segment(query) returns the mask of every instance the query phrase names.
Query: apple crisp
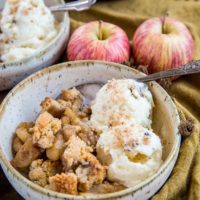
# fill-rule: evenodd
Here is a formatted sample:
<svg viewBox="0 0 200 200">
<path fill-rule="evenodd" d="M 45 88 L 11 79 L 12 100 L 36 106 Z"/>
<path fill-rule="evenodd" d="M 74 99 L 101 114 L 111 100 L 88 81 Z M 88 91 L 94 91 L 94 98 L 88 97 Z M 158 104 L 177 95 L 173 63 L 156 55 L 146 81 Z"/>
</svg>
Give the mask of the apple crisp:
<svg viewBox="0 0 200 200">
<path fill-rule="evenodd" d="M 93 127 L 89 122 L 91 111 L 90 107 L 83 104 L 84 98 L 80 92 L 75 88 L 67 90 L 63 90 L 59 98 L 55 99 L 47 97 L 41 103 L 41 110 L 35 122 L 24 122 L 20 123 L 16 130 L 13 140 L 12 149 L 13 149 L 14 157 L 11 163 L 13 166 L 21 172 L 26 172 L 25 176 L 27 176 L 32 182 L 48 189 L 63 193 L 78 195 L 85 193 L 102 193 L 104 190 L 107 194 L 110 188 L 110 192 L 116 191 L 125 188 L 117 184 L 109 183 L 106 177 L 107 175 L 107 167 L 102 164 L 98 159 L 96 155 L 96 147 L 97 141 L 100 135 L 100 131 Z"/>
<path fill-rule="evenodd" d="M 89 95 L 83 89 L 86 85 L 71 89 L 63 90 L 57 99 L 46 97 L 41 103 L 41 109 L 37 117 L 34 122 L 24 122 L 20 123 L 13 138 L 12 149 L 13 147 L 14 157 L 10 163 L 33 182 L 44 188 L 58 192 L 74 195 L 91 195 L 111 193 L 135 186 L 144 181 L 155 173 L 159 169 L 163 162 L 162 157 L 162 145 L 161 138 L 152 130 L 152 114 L 154 103 L 152 94 L 147 85 L 130 79 L 114 79 L 109 81 L 98 90 L 94 99 L 91 99 Z M 95 93 L 92 88 L 90 93 Z"/>
</svg>

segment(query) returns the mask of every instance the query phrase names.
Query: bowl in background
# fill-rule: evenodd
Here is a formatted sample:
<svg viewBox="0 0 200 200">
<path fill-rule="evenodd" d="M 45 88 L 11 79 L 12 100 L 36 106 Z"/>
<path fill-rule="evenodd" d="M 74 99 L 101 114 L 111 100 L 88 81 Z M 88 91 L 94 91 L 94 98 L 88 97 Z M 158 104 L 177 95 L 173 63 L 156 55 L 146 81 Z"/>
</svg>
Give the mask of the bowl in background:
<svg viewBox="0 0 200 200">
<path fill-rule="evenodd" d="M 70 26 L 69 21 L 69 17 L 67 12 L 59 12 L 55 14 L 55 16 L 56 20 L 61 23 L 61 24 L 60 28 L 56 37 L 52 39 L 50 43 L 44 47 L 38 50 L 36 53 L 29 57 L 23 59 L 19 61 L 15 62 L 0 63 L 0 91 L 12 88 L 14 86 L 23 79 L 29 75 L 43 68 L 51 65 L 55 63 L 60 57 L 65 49 L 69 35 Z M 64 4 L 64 0 L 45 0 L 46 5 L 51 6 L 49 5 Z M 2 10 L 5 2 L 7 0 L 1 0 L 0 3 L 0 10 Z"/>
<path fill-rule="evenodd" d="M 14 133 L 18 124 L 23 121 L 34 121 L 40 110 L 40 102 L 46 97 L 51 97 L 56 98 L 61 92 L 61 90 L 84 84 L 101 82 L 103 83 L 113 78 L 119 79 L 124 78 L 132 78 L 140 76 L 143 76 L 143 74 L 131 68 L 118 64 L 100 61 L 78 61 L 74 62 L 71 62 L 59 64 L 42 70 L 32 75 L 17 85 L 6 97 L 0 107 L 0 163 L 7 178 L 20 195 L 26 199 L 33 200 L 56 200 L 60 199 L 93 200 L 108 199 L 129 200 L 144 200 L 149 198 L 161 188 L 169 176 L 175 164 L 179 151 L 181 135 L 178 133 L 179 117 L 176 108 L 171 98 L 161 86 L 155 82 L 150 82 L 149 87 L 154 97 L 155 107 L 153 111 L 153 126 L 154 132 L 160 136 L 163 146 L 163 163 L 159 170 L 153 175 L 144 181 L 134 187 L 128 188 L 121 191 L 108 194 L 98 194 L 87 196 L 76 196 L 54 192 L 41 187 L 33 183 L 20 174 L 17 170 L 12 167 L 9 161 L 13 158 L 11 146 Z"/>
</svg>

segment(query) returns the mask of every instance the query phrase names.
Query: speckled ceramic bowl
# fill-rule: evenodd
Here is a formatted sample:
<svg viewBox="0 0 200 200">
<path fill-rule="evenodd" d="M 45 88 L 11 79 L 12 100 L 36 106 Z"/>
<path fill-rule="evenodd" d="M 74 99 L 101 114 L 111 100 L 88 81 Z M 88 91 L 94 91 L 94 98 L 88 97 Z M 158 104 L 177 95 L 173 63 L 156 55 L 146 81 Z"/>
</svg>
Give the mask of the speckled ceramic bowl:
<svg viewBox="0 0 200 200">
<path fill-rule="evenodd" d="M 28 57 L 17 62 L 0 63 L 0 91 L 4 90 L 9 89 L 15 85 L 20 81 L 29 75 L 43 68 L 51 65 L 55 63 L 61 55 L 63 52 L 66 46 L 68 37 L 69 37 L 69 31 L 70 27 L 69 22 L 69 17 L 67 12 L 65 13 L 56 13 L 55 16 L 58 21 L 58 22 L 62 23 L 61 27 L 57 35 L 48 45 L 43 48 L 39 50 L 33 55 L 30 57 Z M 45 0 L 46 5 L 64 4 L 64 0 Z M 0 11 L 3 7 L 5 2 L 5 0 L 1 0 L 0 3 Z"/>
<path fill-rule="evenodd" d="M 155 82 L 149 83 L 155 102 L 155 108 L 153 112 L 153 129 L 161 138 L 163 146 L 163 164 L 156 173 L 137 186 L 113 193 L 89 196 L 75 196 L 58 193 L 45 189 L 33 183 L 24 177 L 16 170 L 12 167 L 9 161 L 12 159 L 12 155 L 11 146 L 13 135 L 18 124 L 22 121 L 34 121 L 40 109 L 39 103 L 46 97 L 56 97 L 60 94 L 61 90 L 88 83 L 101 82 L 105 82 L 110 79 L 115 78 L 131 78 L 144 75 L 135 70 L 122 65 L 111 63 L 96 61 L 78 61 L 59 64 L 42 70 L 29 77 L 17 85 L 7 96 L 0 107 L 0 162 L 4 172 L 10 182 L 20 195 L 29 200 L 56 200 L 60 199 L 64 200 L 72 199 L 81 200 L 85 199 L 90 200 L 110 199 L 131 200 L 143 200 L 147 199 L 159 190 L 169 176 L 174 166 L 178 155 L 181 137 L 178 132 L 179 118 L 176 108 L 171 99 L 162 87 Z"/>
</svg>

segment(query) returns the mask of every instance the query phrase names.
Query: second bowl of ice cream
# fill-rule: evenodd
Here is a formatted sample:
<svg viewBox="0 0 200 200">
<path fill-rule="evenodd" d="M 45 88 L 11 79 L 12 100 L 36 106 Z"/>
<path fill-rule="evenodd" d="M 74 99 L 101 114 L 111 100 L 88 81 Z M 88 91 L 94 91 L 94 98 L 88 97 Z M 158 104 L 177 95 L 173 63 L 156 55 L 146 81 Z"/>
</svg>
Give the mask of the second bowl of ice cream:
<svg viewBox="0 0 200 200">
<path fill-rule="evenodd" d="M 32 73 L 37 71 L 42 68 L 54 64 L 61 56 L 66 46 L 69 35 L 69 17 L 67 12 L 53 14 L 48 8 L 48 6 L 60 4 L 64 4 L 64 0 L 52 0 L 54 1 L 47 0 L 43 1 L 35 0 L 34 1 L 28 0 L 18 0 L 14 1 L 10 0 L 4 0 L 0 2 L 1 13 L 0 20 L 0 29 L 1 27 L 0 39 L 0 91 L 11 88 L 24 78 Z"/>
</svg>

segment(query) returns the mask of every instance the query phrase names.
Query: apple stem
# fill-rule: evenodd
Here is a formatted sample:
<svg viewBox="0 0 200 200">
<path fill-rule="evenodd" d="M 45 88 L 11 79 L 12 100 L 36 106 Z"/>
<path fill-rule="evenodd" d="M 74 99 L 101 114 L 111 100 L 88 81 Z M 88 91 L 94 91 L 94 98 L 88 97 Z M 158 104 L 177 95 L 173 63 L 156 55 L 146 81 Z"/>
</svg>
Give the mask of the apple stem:
<svg viewBox="0 0 200 200">
<path fill-rule="evenodd" d="M 168 11 L 167 10 L 164 14 L 164 16 L 162 18 L 162 33 L 165 34 L 166 34 L 166 18 L 167 18 L 169 14 L 168 15 Z"/>
<path fill-rule="evenodd" d="M 99 40 L 102 40 L 102 21 L 100 19 L 99 24 Z"/>
<path fill-rule="evenodd" d="M 162 33 L 165 34 L 166 28 L 166 16 L 163 16 L 162 19 Z"/>
</svg>

